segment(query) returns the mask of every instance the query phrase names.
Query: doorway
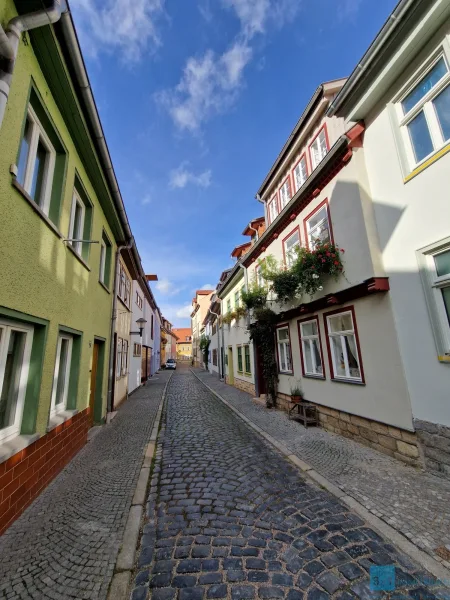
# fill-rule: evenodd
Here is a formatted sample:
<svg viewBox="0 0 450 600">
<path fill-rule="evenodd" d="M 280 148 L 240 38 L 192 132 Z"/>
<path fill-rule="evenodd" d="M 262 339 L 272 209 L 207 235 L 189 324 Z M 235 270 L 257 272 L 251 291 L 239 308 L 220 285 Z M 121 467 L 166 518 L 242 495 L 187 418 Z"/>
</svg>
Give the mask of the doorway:
<svg viewBox="0 0 450 600">
<path fill-rule="evenodd" d="M 102 421 L 102 395 L 105 346 L 104 341 L 96 339 L 95 338 L 93 346 L 90 386 L 90 399 L 89 403 L 90 409 L 90 425 L 92 426 L 94 422 L 98 423 Z"/>
<path fill-rule="evenodd" d="M 232 347 L 228 347 L 228 382 L 230 385 L 234 385 L 234 369 L 233 356 L 233 352 Z"/>
</svg>

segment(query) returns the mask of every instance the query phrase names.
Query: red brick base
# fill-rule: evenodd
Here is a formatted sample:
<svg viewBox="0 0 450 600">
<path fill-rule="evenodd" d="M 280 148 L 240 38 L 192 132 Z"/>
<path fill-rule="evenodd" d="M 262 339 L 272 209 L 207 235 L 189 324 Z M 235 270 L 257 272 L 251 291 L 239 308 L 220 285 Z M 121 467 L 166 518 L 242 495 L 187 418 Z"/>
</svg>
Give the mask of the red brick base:
<svg viewBox="0 0 450 600">
<path fill-rule="evenodd" d="M 87 434 L 90 424 L 89 414 L 91 409 L 87 408 L 55 428 L 21 451 L 11 457 L 0 465 L 0 535 L 4 532 L 11 524 L 54 478 L 83 446 L 87 440 Z"/>
</svg>

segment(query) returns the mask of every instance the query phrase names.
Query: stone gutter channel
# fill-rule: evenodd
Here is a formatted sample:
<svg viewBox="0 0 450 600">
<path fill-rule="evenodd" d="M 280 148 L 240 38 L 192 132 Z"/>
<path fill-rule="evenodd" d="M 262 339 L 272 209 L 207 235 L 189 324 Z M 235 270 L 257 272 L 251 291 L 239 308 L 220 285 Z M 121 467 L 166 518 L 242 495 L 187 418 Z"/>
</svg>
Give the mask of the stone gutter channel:
<svg viewBox="0 0 450 600">
<path fill-rule="evenodd" d="M 302 460 L 289 449 L 250 420 L 206 383 L 191 368 L 191 373 L 217 398 L 222 402 L 253 430 L 261 436 L 274 447 L 302 472 L 303 476 L 312 480 L 338 498 L 368 523 L 372 527 L 437 578 L 442 581 L 450 581 L 450 570 L 427 553 L 421 550 L 404 536 L 384 521 L 366 509 L 363 505 L 313 469 L 310 465 Z"/>
<path fill-rule="evenodd" d="M 147 502 L 148 492 L 155 492 L 156 481 L 151 480 L 149 489 L 149 482 L 156 454 L 157 440 L 164 408 L 167 389 L 173 374 L 172 372 L 164 388 L 160 401 L 149 442 L 145 449 L 143 460 L 136 487 L 133 497 L 120 550 L 117 558 L 113 576 L 108 593 L 107 600 L 126 600 L 129 596 L 130 583 L 135 567 L 135 559 L 144 518 L 144 506 Z"/>
</svg>

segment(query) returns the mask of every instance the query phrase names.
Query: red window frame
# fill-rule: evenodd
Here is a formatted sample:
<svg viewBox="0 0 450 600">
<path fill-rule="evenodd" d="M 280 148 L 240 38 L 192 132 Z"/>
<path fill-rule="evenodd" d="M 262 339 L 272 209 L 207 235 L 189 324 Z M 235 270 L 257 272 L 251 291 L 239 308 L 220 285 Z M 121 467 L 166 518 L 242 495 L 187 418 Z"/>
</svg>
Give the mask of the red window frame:
<svg viewBox="0 0 450 600">
<path fill-rule="evenodd" d="M 311 170 L 311 173 L 318 166 L 317 164 L 314 168 L 313 163 L 311 151 L 311 147 L 316 139 L 320 134 L 322 130 L 324 130 L 327 149 L 327 152 L 329 152 L 330 148 L 329 138 L 328 135 L 327 125 L 328 124 L 324 123 L 317 132 L 313 139 L 312 139 L 310 144 L 308 146 L 308 151 Z"/>
<path fill-rule="evenodd" d="M 276 202 L 277 208 L 277 216 L 280 214 L 278 198 L 278 192 L 277 192 L 268 203 L 267 206 L 268 219 L 269 225 L 273 222 L 271 218 L 270 211 L 270 209 L 269 208 L 272 203 L 272 202 Z"/>
<path fill-rule="evenodd" d="M 294 193 L 293 195 L 298 192 L 298 189 L 296 189 L 295 176 L 294 172 L 296 168 L 303 158 L 305 159 L 307 178 L 309 177 L 310 173 L 310 169 L 308 163 L 306 151 L 304 151 L 299 158 L 295 164 L 291 171 L 292 182 Z"/>
<path fill-rule="evenodd" d="M 277 358 L 277 362 L 278 374 L 283 375 L 294 375 L 294 366 L 292 358 L 292 345 L 290 331 L 290 327 L 289 323 L 283 323 L 276 326 L 275 335 L 275 341 Z M 286 328 L 287 326 L 288 332 L 290 351 L 290 355 L 291 371 L 280 371 L 280 359 L 279 355 L 278 346 L 277 330 L 282 328 Z"/>
<path fill-rule="evenodd" d="M 328 198 L 325 198 L 316 208 L 303 219 L 303 225 L 305 237 L 306 247 L 310 250 L 307 223 L 307 222 L 311 217 L 325 206 L 327 211 L 329 229 L 330 233 L 330 240 L 333 245 L 334 243 L 334 238 L 331 218 Z"/>
<path fill-rule="evenodd" d="M 303 377 L 308 378 L 314 379 L 325 380 L 326 378 L 325 364 L 324 360 L 322 344 L 322 338 L 320 326 L 319 315 L 312 315 L 308 317 L 297 321 L 298 333 L 300 350 L 301 364 L 301 368 Z M 315 320 L 317 324 L 319 343 L 320 354 L 322 363 L 323 373 L 322 375 L 317 375 L 306 373 L 304 363 L 304 357 L 302 341 L 301 329 L 300 324 L 308 322 L 313 321 Z"/>
<path fill-rule="evenodd" d="M 298 231 L 299 240 L 300 246 L 302 242 L 300 230 L 300 226 L 298 225 L 282 240 L 282 244 L 283 256 L 284 264 L 287 268 L 286 253 L 286 251 L 285 244 L 288 239 Z"/>
<path fill-rule="evenodd" d="M 357 385 L 365 385 L 365 379 L 361 349 L 354 305 L 351 305 L 334 310 L 323 314 L 325 333 L 326 338 L 331 381 L 335 382 L 352 384 Z M 361 381 L 353 380 L 335 376 L 333 364 L 329 334 L 327 319 L 327 317 L 345 312 L 351 312 L 359 361 L 359 365 L 361 377 Z"/>
<path fill-rule="evenodd" d="M 289 202 L 292 198 L 293 196 L 292 191 L 293 189 L 291 180 L 290 176 L 289 172 L 279 187 L 277 194 L 278 200 L 278 204 L 279 212 L 281 212 L 285 207 L 281 208 L 281 188 L 285 185 L 286 181 L 288 183 L 289 193 L 289 199 L 286 205 L 284 206 L 287 206 Z"/>
</svg>

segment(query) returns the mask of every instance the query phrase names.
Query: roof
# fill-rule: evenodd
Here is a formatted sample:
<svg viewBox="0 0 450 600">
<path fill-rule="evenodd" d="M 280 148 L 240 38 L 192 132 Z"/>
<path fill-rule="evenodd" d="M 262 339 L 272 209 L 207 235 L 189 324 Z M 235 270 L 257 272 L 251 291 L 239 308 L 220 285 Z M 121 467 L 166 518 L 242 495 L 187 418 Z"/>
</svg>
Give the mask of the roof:
<svg viewBox="0 0 450 600">
<path fill-rule="evenodd" d="M 192 339 L 192 329 L 190 328 L 173 328 L 172 330 L 178 338 L 178 343 L 189 343 L 186 341 L 186 337 L 191 337 Z"/>
<path fill-rule="evenodd" d="M 257 192 L 256 196 L 257 200 L 263 194 L 274 174 L 286 157 L 296 142 L 297 135 L 303 127 L 312 113 L 323 97 L 324 93 L 326 87 L 334 83 L 340 83 L 344 84 L 345 79 L 336 79 L 325 82 L 318 86 L 311 98 L 292 131 L 284 145 Z"/>
<path fill-rule="evenodd" d="M 196 291 L 196 295 L 208 295 L 214 292 L 214 290 L 212 289 L 208 290 L 198 290 Z"/>
<path fill-rule="evenodd" d="M 251 247 L 252 243 L 249 241 L 235 247 L 232 252 L 230 256 L 238 258 L 243 254 L 244 254 L 247 249 Z"/>
<path fill-rule="evenodd" d="M 254 232 L 253 229 L 257 229 L 257 226 L 262 224 L 265 223 L 265 218 L 266 217 L 262 216 L 255 219 L 251 220 L 242 233 L 243 236 L 249 235 L 251 236 L 255 234 L 255 230 Z"/>
</svg>

